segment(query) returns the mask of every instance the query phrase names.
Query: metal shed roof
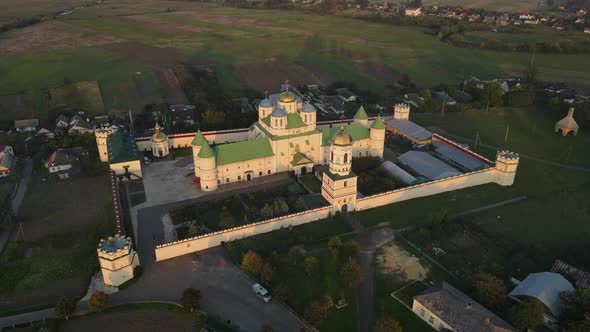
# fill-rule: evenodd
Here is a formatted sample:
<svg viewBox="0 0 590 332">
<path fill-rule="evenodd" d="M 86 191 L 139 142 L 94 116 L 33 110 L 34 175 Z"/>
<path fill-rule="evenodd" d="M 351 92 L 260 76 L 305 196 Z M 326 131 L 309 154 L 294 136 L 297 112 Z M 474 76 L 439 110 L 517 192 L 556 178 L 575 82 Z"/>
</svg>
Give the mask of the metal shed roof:
<svg viewBox="0 0 590 332">
<path fill-rule="evenodd" d="M 461 174 L 458 170 L 448 165 L 426 152 L 418 151 L 410 151 L 401 155 L 398 159 L 418 173 L 430 179 L 440 179 Z"/>
</svg>

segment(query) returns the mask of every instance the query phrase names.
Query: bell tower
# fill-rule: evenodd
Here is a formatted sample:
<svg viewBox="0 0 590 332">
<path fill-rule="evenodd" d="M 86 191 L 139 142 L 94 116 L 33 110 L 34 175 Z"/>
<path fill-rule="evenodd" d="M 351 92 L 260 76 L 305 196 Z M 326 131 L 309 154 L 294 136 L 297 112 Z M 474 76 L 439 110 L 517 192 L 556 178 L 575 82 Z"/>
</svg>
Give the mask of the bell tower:
<svg viewBox="0 0 590 332">
<path fill-rule="evenodd" d="M 322 195 L 332 206 L 332 213 L 340 212 L 345 213 L 354 210 L 356 205 L 357 187 L 357 176 L 351 171 L 352 159 L 352 139 L 342 126 L 339 131 L 334 135 L 330 149 L 330 156 L 329 169 L 325 170 L 322 177 Z"/>
</svg>

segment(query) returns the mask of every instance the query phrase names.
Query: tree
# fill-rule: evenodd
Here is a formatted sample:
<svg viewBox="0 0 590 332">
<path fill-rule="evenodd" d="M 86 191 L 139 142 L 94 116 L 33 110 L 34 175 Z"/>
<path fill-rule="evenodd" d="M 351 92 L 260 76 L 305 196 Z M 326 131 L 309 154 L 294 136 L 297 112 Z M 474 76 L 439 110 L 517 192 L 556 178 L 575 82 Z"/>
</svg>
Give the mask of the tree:
<svg viewBox="0 0 590 332">
<path fill-rule="evenodd" d="M 359 255 L 360 251 L 360 247 L 358 243 L 354 240 L 349 240 L 342 246 L 341 251 L 341 255 L 345 258 L 355 258 Z"/>
<path fill-rule="evenodd" d="M 496 82 L 485 85 L 481 96 L 486 104 L 486 113 L 490 106 L 499 105 L 502 101 L 502 95 L 504 94 L 504 90 L 502 88 L 499 83 Z"/>
<path fill-rule="evenodd" d="M 402 329 L 399 323 L 395 320 L 389 317 L 385 317 L 377 320 L 375 324 L 375 332 L 402 332 Z"/>
<path fill-rule="evenodd" d="M 337 1 L 335 0 L 323 0 L 321 4 L 323 12 L 332 12 L 336 10 L 337 8 Z"/>
<path fill-rule="evenodd" d="M 265 219 L 269 219 L 273 217 L 274 213 L 274 211 L 272 207 L 267 203 L 263 206 L 263 207 L 260 212 L 262 218 Z"/>
<path fill-rule="evenodd" d="M 590 331 L 590 313 L 585 314 L 585 315 L 583 320 L 567 323 L 567 325 L 561 329 L 561 331 L 566 332 L 585 332 Z"/>
<path fill-rule="evenodd" d="M 313 301 L 307 305 L 304 309 L 304 318 L 308 323 L 316 328 L 320 326 L 323 321 L 327 318 L 327 312 L 324 306 L 318 301 Z"/>
<path fill-rule="evenodd" d="M 260 271 L 260 277 L 263 282 L 268 283 L 272 280 L 274 270 L 272 266 L 268 263 L 264 263 Z"/>
<path fill-rule="evenodd" d="M 565 326 L 565 331 L 584 331 L 579 329 L 590 322 L 590 287 L 586 287 L 578 289 L 574 292 L 569 292 L 561 295 L 561 306 L 562 310 L 561 314 L 562 320 L 560 325 Z"/>
<path fill-rule="evenodd" d="M 319 261 L 316 257 L 312 256 L 309 256 L 305 258 L 304 263 L 304 267 L 307 274 L 309 276 L 316 273 L 319 269 Z"/>
<path fill-rule="evenodd" d="M 251 250 L 249 250 L 243 257 L 241 265 L 242 268 L 247 271 L 254 275 L 259 275 L 262 269 L 263 265 L 263 260 L 258 254 Z"/>
<path fill-rule="evenodd" d="M 74 301 L 71 297 L 65 296 L 61 296 L 58 300 L 55 307 L 55 315 L 59 318 L 68 320 L 69 318 L 73 313 L 75 309 L 75 305 Z"/>
<path fill-rule="evenodd" d="M 109 295 L 102 291 L 95 291 L 91 296 L 88 302 L 90 308 L 95 311 L 102 311 L 108 302 L 110 298 L 109 299 Z"/>
<path fill-rule="evenodd" d="M 290 290 L 288 286 L 287 285 L 282 283 L 275 287 L 272 292 L 275 299 L 276 299 L 283 302 L 287 300 L 289 295 Z"/>
<path fill-rule="evenodd" d="M 291 247 L 288 253 L 288 257 L 291 264 L 293 265 L 297 265 L 302 258 L 302 255 L 299 247 L 298 246 L 294 246 L 292 247 Z"/>
<path fill-rule="evenodd" d="M 221 211 L 219 215 L 219 227 L 224 229 L 231 228 L 235 226 L 235 220 L 233 216 L 229 210 L 228 211 L 227 207 L 223 206 Z"/>
<path fill-rule="evenodd" d="M 343 281 L 347 284 L 352 287 L 356 287 L 361 282 L 362 278 L 362 274 L 360 266 L 354 261 L 350 261 L 345 264 L 344 265 L 341 270 L 341 274 Z"/>
<path fill-rule="evenodd" d="M 339 236 L 333 236 L 328 242 L 328 247 L 334 257 L 337 257 L 341 247 L 342 247 L 342 242 Z"/>
<path fill-rule="evenodd" d="M 478 300 L 481 304 L 489 308 L 496 308 L 505 301 L 507 291 L 504 282 L 497 277 L 489 273 L 479 272 L 472 277 L 472 285 L 476 292 Z"/>
<path fill-rule="evenodd" d="M 543 324 L 544 306 L 539 300 L 533 298 L 518 304 L 512 307 L 510 311 L 510 319 L 513 326 L 522 331 L 530 328 L 534 330 Z"/>
<path fill-rule="evenodd" d="M 305 210 L 305 204 L 303 199 L 301 196 L 297 196 L 297 197 L 293 203 L 293 207 L 296 212 Z"/>
<path fill-rule="evenodd" d="M 193 312 L 199 308 L 200 298 L 201 300 L 201 295 L 200 290 L 193 288 L 188 288 L 183 291 L 180 301 L 182 306 L 188 309 L 192 312 Z"/>
</svg>

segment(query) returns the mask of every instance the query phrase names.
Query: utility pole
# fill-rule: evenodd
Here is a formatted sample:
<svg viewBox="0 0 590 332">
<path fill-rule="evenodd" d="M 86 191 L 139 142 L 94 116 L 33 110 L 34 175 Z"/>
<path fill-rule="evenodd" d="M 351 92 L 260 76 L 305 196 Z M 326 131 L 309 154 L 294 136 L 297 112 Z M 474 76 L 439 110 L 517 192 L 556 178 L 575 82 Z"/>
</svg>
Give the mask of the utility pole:
<svg viewBox="0 0 590 332">
<path fill-rule="evenodd" d="M 505 140 L 505 144 L 507 141 L 507 140 L 509 132 L 509 124 L 508 122 L 506 129 Z"/>
<path fill-rule="evenodd" d="M 445 108 L 446 100 L 443 100 L 442 109 L 442 117 L 444 117 L 444 112 Z"/>
</svg>

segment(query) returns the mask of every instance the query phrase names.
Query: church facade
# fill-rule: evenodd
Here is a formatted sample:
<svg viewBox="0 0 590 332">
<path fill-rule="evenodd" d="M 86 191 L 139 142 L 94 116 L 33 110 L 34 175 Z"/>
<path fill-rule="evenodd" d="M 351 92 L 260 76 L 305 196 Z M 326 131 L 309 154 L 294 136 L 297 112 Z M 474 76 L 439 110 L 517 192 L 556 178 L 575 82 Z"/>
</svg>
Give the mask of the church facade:
<svg viewBox="0 0 590 332">
<path fill-rule="evenodd" d="M 212 148 L 200 131 L 196 133 L 192 143 L 195 176 L 200 182 L 201 189 L 205 191 L 214 191 L 221 185 L 234 182 L 249 181 L 255 178 L 288 171 L 300 174 L 311 172 L 314 166 L 331 164 L 334 152 L 332 148 L 335 137 L 345 135 L 350 138 L 350 144 L 346 146 L 347 152 L 340 157 L 346 158 L 346 163 L 350 163 L 353 157 L 373 156 L 382 158 L 383 154 L 386 125 L 379 115 L 370 126 L 367 114 L 362 106 L 357 112 L 353 123 L 340 127 L 321 129 L 316 128 L 316 110 L 313 105 L 306 103 L 290 91 L 286 90 L 279 94 L 273 94 L 262 100 L 258 107 L 258 121 L 249 127 L 248 140 L 217 145 Z"/>
</svg>

